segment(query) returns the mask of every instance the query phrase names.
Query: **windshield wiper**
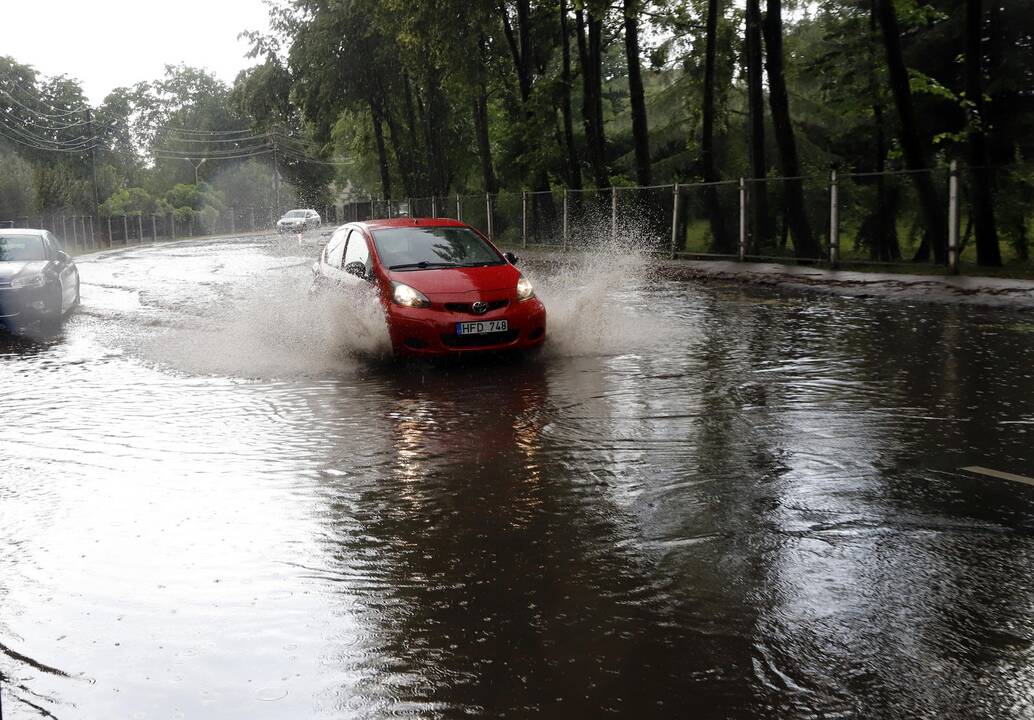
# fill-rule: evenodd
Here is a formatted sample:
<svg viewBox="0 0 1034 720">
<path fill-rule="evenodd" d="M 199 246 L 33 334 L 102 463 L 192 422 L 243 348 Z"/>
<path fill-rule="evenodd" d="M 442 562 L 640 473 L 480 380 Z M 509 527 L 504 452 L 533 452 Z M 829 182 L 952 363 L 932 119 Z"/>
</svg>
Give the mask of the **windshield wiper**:
<svg viewBox="0 0 1034 720">
<path fill-rule="evenodd" d="M 420 261 L 422 262 L 401 264 L 389 266 L 388 270 L 394 270 L 411 269 L 416 268 L 421 269 L 445 267 L 458 267 L 458 263 L 444 262 L 436 262 Z"/>
</svg>

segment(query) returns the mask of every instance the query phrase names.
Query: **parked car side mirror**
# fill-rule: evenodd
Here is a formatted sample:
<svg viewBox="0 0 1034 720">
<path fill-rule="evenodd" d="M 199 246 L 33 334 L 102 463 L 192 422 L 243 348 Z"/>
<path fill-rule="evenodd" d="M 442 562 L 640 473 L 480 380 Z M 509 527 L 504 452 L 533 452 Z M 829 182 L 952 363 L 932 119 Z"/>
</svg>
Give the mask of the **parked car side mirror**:
<svg viewBox="0 0 1034 720">
<path fill-rule="evenodd" d="M 367 279 L 367 269 L 365 264 L 359 261 L 356 261 L 346 264 L 343 270 L 347 273 L 363 279 Z"/>
<path fill-rule="evenodd" d="M 510 252 L 504 252 L 503 257 L 511 264 L 516 265 L 519 259 L 514 253 Z"/>
<path fill-rule="evenodd" d="M 57 254 L 58 260 L 62 263 L 66 264 L 71 262 L 71 257 L 67 252 L 63 251 L 58 251 Z"/>
</svg>

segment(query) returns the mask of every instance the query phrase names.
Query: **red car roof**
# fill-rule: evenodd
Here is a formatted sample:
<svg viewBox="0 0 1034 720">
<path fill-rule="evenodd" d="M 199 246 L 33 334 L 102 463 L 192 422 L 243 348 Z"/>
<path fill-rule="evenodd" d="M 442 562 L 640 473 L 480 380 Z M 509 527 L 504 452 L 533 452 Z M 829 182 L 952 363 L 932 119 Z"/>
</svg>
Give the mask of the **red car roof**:
<svg viewBox="0 0 1034 720">
<path fill-rule="evenodd" d="M 466 223 L 450 218 L 405 218 L 377 219 L 362 221 L 356 223 L 364 226 L 369 229 L 378 229 L 408 227 L 466 227 Z"/>
</svg>

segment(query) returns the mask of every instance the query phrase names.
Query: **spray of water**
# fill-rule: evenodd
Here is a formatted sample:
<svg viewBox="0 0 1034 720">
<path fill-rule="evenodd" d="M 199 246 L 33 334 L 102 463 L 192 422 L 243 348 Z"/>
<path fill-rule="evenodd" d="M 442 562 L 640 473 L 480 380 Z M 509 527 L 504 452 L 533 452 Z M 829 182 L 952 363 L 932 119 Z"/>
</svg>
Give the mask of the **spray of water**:
<svg viewBox="0 0 1034 720">
<path fill-rule="evenodd" d="M 651 289 L 651 265 L 649 255 L 652 248 L 634 228 L 620 228 L 616 236 L 611 238 L 610 228 L 597 227 L 595 231 L 583 232 L 583 242 L 570 253 L 551 257 L 529 271 L 536 285 L 540 297 L 547 308 L 549 329 L 546 356 L 567 357 L 594 355 L 612 355 L 642 351 L 666 336 L 670 339 L 670 331 L 663 321 L 650 314 L 647 292 Z"/>
<path fill-rule="evenodd" d="M 312 296 L 308 293 L 309 278 L 289 277 L 276 282 L 256 285 L 237 295 L 222 309 L 204 316 L 183 318 L 173 327 L 153 335 L 143 347 L 144 354 L 152 360 L 191 372 L 235 375 L 249 377 L 278 377 L 339 371 L 354 367 L 357 360 L 386 357 L 391 352 L 382 308 L 374 290 L 365 284 L 358 283 Z"/>
</svg>

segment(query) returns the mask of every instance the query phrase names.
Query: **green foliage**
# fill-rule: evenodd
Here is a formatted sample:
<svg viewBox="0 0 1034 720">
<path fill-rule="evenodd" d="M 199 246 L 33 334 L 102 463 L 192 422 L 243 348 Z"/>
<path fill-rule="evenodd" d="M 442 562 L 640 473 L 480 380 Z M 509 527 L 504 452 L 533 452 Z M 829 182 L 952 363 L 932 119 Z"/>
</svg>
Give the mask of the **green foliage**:
<svg viewBox="0 0 1034 720">
<path fill-rule="evenodd" d="M 37 209 L 37 202 L 33 180 L 33 171 L 31 165 L 11 151 L 0 148 L 0 167 L 4 168 L 0 175 L 0 211 L 5 213 L 0 217 L 11 218 L 32 215 Z"/>
<path fill-rule="evenodd" d="M 133 187 L 123 189 L 113 194 L 99 206 L 100 216 L 139 215 L 154 212 L 156 208 L 156 202 L 144 188 Z"/>
</svg>

